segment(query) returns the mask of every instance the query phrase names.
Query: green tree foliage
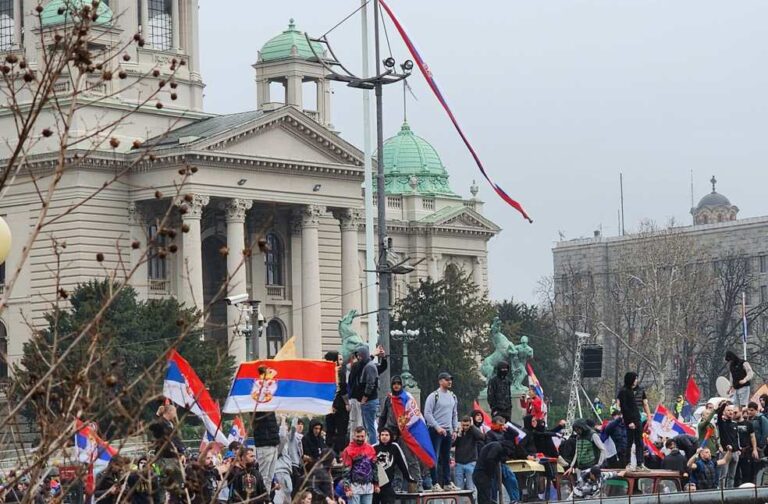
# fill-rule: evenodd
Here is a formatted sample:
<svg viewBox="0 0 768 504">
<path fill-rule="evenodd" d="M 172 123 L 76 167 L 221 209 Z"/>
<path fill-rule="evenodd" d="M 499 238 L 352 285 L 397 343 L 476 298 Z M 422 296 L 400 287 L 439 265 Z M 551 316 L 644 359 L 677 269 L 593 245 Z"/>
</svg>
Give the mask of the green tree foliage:
<svg viewBox="0 0 768 504">
<path fill-rule="evenodd" d="M 489 354 L 488 326 L 494 314 L 492 306 L 467 274 L 454 270 L 442 280 L 436 281 L 429 279 L 420 282 L 418 288 L 410 287 L 406 296 L 397 302 L 392 323 L 393 328 L 404 320 L 408 322 L 408 327 L 421 330 L 421 335 L 408 345 L 410 368 L 422 391 L 422 400 L 437 387 L 437 375 L 442 371 L 449 371 L 454 376 L 453 389 L 459 400 L 460 415 L 471 410 L 472 403 L 484 385 L 478 370 L 479 365 L 478 356 Z M 402 343 L 395 339 L 392 343 L 393 368 L 399 372 L 401 364 Z"/>
<path fill-rule="evenodd" d="M 233 368 L 232 359 L 214 343 L 200 341 L 198 329 L 193 329 L 196 315 L 194 310 L 185 308 L 172 298 L 139 301 L 133 288 L 126 286 L 118 292 L 101 318 L 95 316 L 118 287 L 108 281 L 94 281 L 79 285 L 69 296 L 71 308 L 54 310 L 46 314 L 48 328 L 38 332 L 24 345 L 22 361 L 15 368 L 14 390 L 19 396 L 35 390 L 32 401 L 26 413 L 40 421 L 52 414 L 79 415 L 82 419 L 99 422 L 100 431 L 113 435 L 124 435 L 137 426 L 136 418 L 151 419 L 161 396 L 167 351 L 174 347 L 189 362 L 209 389 L 214 398 L 226 397 Z M 45 386 L 39 386 L 40 379 L 65 352 L 69 352 L 61 365 L 55 369 L 53 379 L 45 381 Z M 73 345 L 76 338 L 91 321 L 95 322 L 85 337 Z M 63 391 L 78 391 L 78 397 L 72 397 L 71 392 Z M 44 410 L 47 414 L 36 414 Z"/>
<path fill-rule="evenodd" d="M 494 306 L 502 323 L 502 332 L 517 343 L 522 335 L 526 335 L 530 338 L 528 343 L 534 350 L 534 358 L 531 363 L 546 395 L 552 402 L 554 406 L 567 404 L 568 396 L 568 374 L 557 345 L 557 329 L 552 316 L 537 306 L 511 300 L 498 301 Z"/>
</svg>

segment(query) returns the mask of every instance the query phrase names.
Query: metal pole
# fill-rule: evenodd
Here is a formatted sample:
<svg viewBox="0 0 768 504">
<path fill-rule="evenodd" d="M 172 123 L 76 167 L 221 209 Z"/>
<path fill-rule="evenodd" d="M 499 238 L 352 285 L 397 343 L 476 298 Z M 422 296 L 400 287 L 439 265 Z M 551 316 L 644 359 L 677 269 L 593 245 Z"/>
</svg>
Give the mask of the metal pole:
<svg viewBox="0 0 768 504">
<path fill-rule="evenodd" d="M 366 276 L 368 343 L 372 354 L 374 352 L 377 341 L 377 326 L 376 313 L 378 309 L 377 293 L 375 287 L 376 281 L 375 262 L 373 188 L 371 129 L 371 102 L 369 89 L 363 89 L 363 121 L 364 175 L 365 233 Z M 361 0 L 362 38 L 362 75 L 363 79 L 369 78 L 369 47 L 367 6 L 368 0 Z"/>
<path fill-rule="evenodd" d="M 391 275 L 388 270 L 387 257 L 386 202 L 383 151 L 383 118 L 382 95 L 383 87 L 381 79 L 377 79 L 375 85 L 376 107 L 377 142 L 377 207 L 379 258 L 378 262 L 379 278 L 379 312 L 378 316 L 379 330 L 379 342 L 384 348 L 388 355 L 390 351 L 389 330 L 390 332 L 389 315 L 390 294 L 389 289 Z M 381 65 L 379 31 L 379 0 L 374 0 L 373 4 L 374 12 L 374 36 L 376 67 L 376 75 L 381 75 Z M 388 368 L 380 377 L 381 383 L 386 384 L 381 390 L 386 390 L 389 383 L 390 372 Z"/>
</svg>

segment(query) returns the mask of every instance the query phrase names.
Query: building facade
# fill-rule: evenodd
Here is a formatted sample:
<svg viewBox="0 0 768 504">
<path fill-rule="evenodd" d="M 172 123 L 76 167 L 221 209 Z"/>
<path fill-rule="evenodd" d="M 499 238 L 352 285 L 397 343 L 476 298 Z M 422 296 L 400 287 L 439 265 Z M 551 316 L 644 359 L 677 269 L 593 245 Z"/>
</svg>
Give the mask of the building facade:
<svg viewBox="0 0 768 504">
<path fill-rule="evenodd" d="M 118 270 L 118 280 L 134 269 L 130 282 L 141 299 L 174 296 L 188 305 L 208 310 L 204 329 L 207 336 L 227 345 L 237 360 L 273 356 L 289 336 L 296 336 L 298 353 L 312 359 L 338 346 L 337 322 L 348 310 L 368 311 L 366 281 L 363 212 L 363 153 L 333 129 L 330 84 L 317 57 L 322 48 L 310 46 L 292 20 L 286 30 L 267 41 L 255 57 L 256 109 L 218 116 L 203 111 L 196 0 L 142 1 L 102 0 L 93 29 L 105 51 L 126 51 L 119 67 L 127 73 L 119 93 L 113 80 L 90 86 L 84 96 L 94 98 L 91 105 L 80 107 L 71 134 L 84 137 L 108 121 L 116 121 L 115 129 L 67 151 L 64 171 L 49 207 L 49 222 L 32 246 L 0 319 L 0 341 L 11 362 L 17 360 L 31 331 L 45 323 L 44 315 L 56 300 L 57 281 L 65 289 Z M 439 278 L 449 266 L 465 270 L 482 289 L 487 289 L 487 242 L 501 229 L 483 215 L 475 186 L 467 198 L 454 193 L 448 182 L 448 174 L 436 150 L 404 124 L 399 133 L 386 141 L 382 158 L 386 169 L 387 223 L 393 257 L 419 262 L 413 272 L 395 277 L 395 297 L 425 277 Z M 45 2 L 36 38 L 24 36 L 38 19 L 20 14 L 33 10 L 32 1 L 16 0 L 4 14 L 13 21 L 0 28 L 0 40 L 11 39 L 0 49 L 20 55 L 34 71 L 43 61 L 41 40 L 51 37 L 68 22 L 68 5 L 91 5 L 90 0 Z M 35 225 L 42 205 L 30 177 L 20 173 L 0 201 L 0 213 L 10 225 L 15 240 L 1 279 L 4 283 L 22 263 L 24 243 Z M 250 339 L 242 335 L 243 312 L 222 302 L 226 295 L 258 300 L 265 322 L 263 337 Z M 55 143 L 41 136 L 27 162 L 32 172 L 47 175 L 55 164 Z M 177 85 L 161 92 L 164 107 L 145 101 L 146 90 L 171 79 L 169 68 L 182 59 L 186 62 L 172 77 Z M 2 109 L 0 127 L 4 136 L 13 136 L 13 115 Z M 146 244 L 151 237 L 156 245 L 144 260 L 144 248 L 133 249 L 132 242 Z M 144 35 L 144 47 L 129 43 L 135 33 Z M 63 84 L 57 98 L 65 101 L 69 91 Z M 366 332 L 366 320 L 358 319 L 360 335 Z M 134 109 L 130 120 L 120 121 L 121 114 Z M 105 144 L 111 137 L 120 141 L 118 147 Z M 126 172 L 115 184 L 115 174 Z"/>
<path fill-rule="evenodd" d="M 593 237 L 556 242 L 553 251 L 555 309 L 574 318 L 569 329 L 593 333 L 594 341 L 604 346 L 603 377 L 611 383 L 615 380 L 618 384 L 624 371 L 614 358 L 619 342 L 600 323 L 609 323 L 617 303 L 614 281 L 626 262 L 626 255 L 663 237 L 664 231 L 653 234 L 636 234 L 623 236 L 605 237 L 596 231 Z M 744 288 L 748 310 L 764 311 L 768 298 L 768 216 L 738 219 L 738 207 L 732 205 L 728 198 L 716 191 L 716 179 L 712 177 L 712 192 L 703 197 L 691 211 L 694 225 L 672 228 L 692 247 L 691 257 L 696 257 L 695 261 L 711 265 L 715 274 L 711 277 L 709 289 L 713 292 L 721 286 L 716 285 L 723 261 L 736 257 L 743 264 L 741 274 L 748 279 Z M 753 343 L 768 334 L 768 320 L 762 315 L 750 321 L 749 330 Z M 575 311 L 573 305 L 581 305 Z"/>
</svg>

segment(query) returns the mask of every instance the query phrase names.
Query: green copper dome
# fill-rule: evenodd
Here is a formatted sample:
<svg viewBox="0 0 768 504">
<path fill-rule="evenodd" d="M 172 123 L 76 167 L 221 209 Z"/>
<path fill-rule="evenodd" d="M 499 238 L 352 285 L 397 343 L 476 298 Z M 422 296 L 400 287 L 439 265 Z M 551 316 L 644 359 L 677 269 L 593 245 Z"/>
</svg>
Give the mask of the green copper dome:
<svg viewBox="0 0 768 504">
<path fill-rule="evenodd" d="M 385 174 L 385 188 L 387 194 L 419 194 L 431 196 L 435 195 L 456 197 L 448 183 L 448 174 L 437 152 L 430 143 L 413 133 L 408 123 L 404 122 L 397 135 L 384 141 L 383 150 L 383 158 Z"/>
<path fill-rule="evenodd" d="M 271 61 L 285 59 L 292 57 L 298 57 L 304 59 L 313 59 L 315 56 L 303 31 L 296 30 L 294 20 L 290 19 L 287 30 L 269 40 L 261 49 L 261 61 Z M 324 50 L 321 44 L 314 42 L 311 44 L 318 56 L 322 55 Z M 295 46 L 296 52 L 292 53 Z"/>
<path fill-rule="evenodd" d="M 56 25 L 68 22 L 73 22 L 72 15 L 75 14 L 79 16 L 84 6 L 92 7 L 92 0 L 51 0 L 44 8 L 41 14 L 41 24 L 43 27 Z M 99 25 L 111 25 L 113 18 L 113 12 L 106 3 L 102 1 L 98 5 L 96 9 L 98 16 L 94 24 Z"/>
</svg>

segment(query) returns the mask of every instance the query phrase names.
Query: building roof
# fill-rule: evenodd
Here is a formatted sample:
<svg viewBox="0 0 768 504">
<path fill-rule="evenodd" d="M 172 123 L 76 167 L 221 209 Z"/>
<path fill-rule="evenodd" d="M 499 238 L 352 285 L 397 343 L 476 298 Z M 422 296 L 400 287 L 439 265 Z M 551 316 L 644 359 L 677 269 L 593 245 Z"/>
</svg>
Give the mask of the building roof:
<svg viewBox="0 0 768 504">
<path fill-rule="evenodd" d="M 212 137 L 225 132 L 262 116 L 266 113 L 260 110 L 221 115 L 202 119 L 172 130 L 162 135 L 149 139 L 144 142 L 143 146 L 156 148 L 161 147 L 168 147 L 201 139 Z"/>
<path fill-rule="evenodd" d="M 731 206 L 729 199 L 725 196 L 719 193 L 712 191 L 712 192 L 704 196 L 699 202 L 696 209 L 700 209 L 704 207 L 712 207 L 727 206 Z"/>
<path fill-rule="evenodd" d="M 304 32 L 297 30 L 295 27 L 294 19 L 289 19 L 288 29 L 266 42 L 260 51 L 261 61 L 265 62 L 286 59 L 293 57 L 297 57 L 303 59 L 315 59 L 315 53 L 322 55 L 324 50 L 321 44 L 314 42 L 312 44 L 313 52 Z"/>
<path fill-rule="evenodd" d="M 41 26 L 46 27 L 73 21 L 72 17 L 78 18 L 84 7 L 93 8 L 93 4 L 91 0 L 51 0 L 44 8 L 41 14 Z M 101 1 L 96 9 L 97 17 L 93 24 L 102 25 L 112 25 L 113 13 L 106 2 Z"/>
<path fill-rule="evenodd" d="M 414 134 L 407 122 L 404 122 L 397 135 L 384 141 L 383 150 L 383 156 L 386 190 L 387 194 L 417 194 L 457 197 L 448 184 L 448 174 L 436 150 L 429 142 Z M 378 153 L 374 156 L 378 158 Z"/>
</svg>

